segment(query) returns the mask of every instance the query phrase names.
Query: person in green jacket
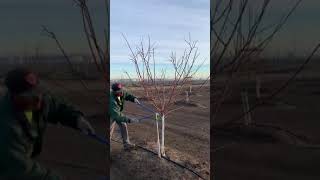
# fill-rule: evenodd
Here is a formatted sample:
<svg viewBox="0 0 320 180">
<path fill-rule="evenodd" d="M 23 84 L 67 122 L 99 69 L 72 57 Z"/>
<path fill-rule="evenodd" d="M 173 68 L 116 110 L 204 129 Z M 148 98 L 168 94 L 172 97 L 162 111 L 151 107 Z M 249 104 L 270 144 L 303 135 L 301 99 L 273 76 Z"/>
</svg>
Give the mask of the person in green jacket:
<svg viewBox="0 0 320 180">
<path fill-rule="evenodd" d="M 51 170 L 44 167 L 33 159 L 40 154 L 42 147 L 42 142 L 47 123 L 59 124 L 88 133 L 94 133 L 94 130 L 88 121 L 84 117 L 83 113 L 77 110 L 71 105 L 40 88 L 39 83 L 39 79 L 35 73 L 25 68 L 18 68 L 9 72 L 5 80 L 5 84 L 8 90 L 6 94 L 0 100 L 0 180 L 60 180 L 63 178 Z"/>
<path fill-rule="evenodd" d="M 140 103 L 136 97 L 123 90 L 123 85 L 119 83 L 115 83 L 111 86 L 112 90 L 110 94 L 110 101 L 109 110 L 111 123 L 111 128 L 113 128 L 115 124 L 115 123 L 119 126 L 121 134 L 123 141 L 124 148 L 125 150 L 129 150 L 135 147 L 135 145 L 130 142 L 128 133 L 127 124 L 127 123 L 138 122 L 139 122 L 139 120 L 125 116 L 122 112 L 124 108 L 125 101 L 129 101 L 134 102 L 138 104 L 140 104 Z"/>
</svg>

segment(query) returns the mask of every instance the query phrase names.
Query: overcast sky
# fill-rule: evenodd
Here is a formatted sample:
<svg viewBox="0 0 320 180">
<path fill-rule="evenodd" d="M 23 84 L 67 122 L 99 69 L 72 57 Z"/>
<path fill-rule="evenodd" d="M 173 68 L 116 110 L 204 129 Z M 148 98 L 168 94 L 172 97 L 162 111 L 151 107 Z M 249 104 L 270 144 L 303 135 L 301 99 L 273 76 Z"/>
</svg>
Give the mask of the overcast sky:
<svg viewBox="0 0 320 180">
<path fill-rule="evenodd" d="M 210 33 L 209 29 L 210 13 L 210 0 L 134 0 L 136 1 L 128 0 L 115 1 L 111 1 L 111 23 L 110 27 L 111 35 L 111 64 L 114 62 L 128 62 L 130 52 L 121 33 L 125 35 L 131 45 L 138 44 L 141 38 L 147 39 L 149 34 L 151 41 L 156 43 L 156 57 L 159 62 L 167 62 L 171 51 L 176 51 L 178 55 L 186 46 L 184 39 L 189 37 L 189 32 L 192 39 L 197 40 L 200 54 L 199 60 L 207 59 L 207 64 L 209 63 Z"/>
<path fill-rule="evenodd" d="M 320 24 L 319 20 L 320 14 L 320 0 L 306 0 L 308 1 L 303 1 L 296 11 L 292 15 L 287 22 L 281 31 L 275 37 L 273 41 L 268 48 L 266 52 L 269 56 L 273 56 L 282 55 L 287 56 L 288 52 L 292 52 L 298 56 L 305 56 L 310 53 L 315 45 L 320 42 Z M 266 17 L 266 22 L 273 23 L 277 22 L 280 16 L 287 12 L 290 4 L 296 0 L 273 0 L 271 4 L 269 12 Z"/>
<path fill-rule="evenodd" d="M 0 55 L 17 55 L 26 53 L 30 54 L 34 53 L 36 47 L 38 47 L 42 53 L 59 53 L 54 42 L 46 37 L 41 35 L 41 25 L 46 25 L 50 30 L 55 32 L 58 37 L 61 41 L 65 48 L 70 53 L 74 53 L 87 51 L 87 46 L 82 29 L 82 25 L 79 8 L 75 6 L 72 0 L 30 0 L 26 1 L 16 0 L 0 0 L 0 20 L 1 24 L 0 31 Z M 105 15 L 104 12 L 104 1 L 98 0 L 90 0 L 90 9 L 95 12 L 93 13 L 95 22 L 98 27 L 99 32 L 103 32 Z"/>
<path fill-rule="evenodd" d="M 209 38 L 209 0 L 111 0 L 111 61 L 126 61 L 129 52 L 120 33 L 123 32 L 131 43 L 138 41 L 140 37 L 150 35 L 152 41 L 156 42 L 158 46 L 159 57 L 164 59 L 168 56 L 168 52 L 172 50 L 178 50 L 184 47 L 183 40 L 190 33 L 193 39 L 199 41 L 199 45 L 200 51 L 203 57 L 208 56 Z M 87 51 L 88 47 L 84 38 L 82 28 L 79 9 L 73 5 L 72 0 L 30 0 L 26 1 L 16 0 L 0 0 L 0 55 L 14 54 L 33 53 L 35 48 L 39 47 L 41 52 L 46 53 L 59 53 L 56 48 L 56 45 L 49 39 L 40 35 L 42 24 L 46 25 L 58 35 L 68 52 L 74 53 Z M 277 54 L 286 54 L 290 51 L 294 51 L 298 54 L 308 53 L 320 37 L 320 23 L 319 21 L 320 13 L 319 9 L 320 5 L 320 0 L 308 0 L 303 2 L 271 45 L 267 52 L 272 55 Z M 102 33 L 104 26 L 104 1 L 98 0 L 90 0 L 90 8 L 94 11 L 95 22 L 98 30 Z M 266 19 L 272 22 L 283 12 L 288 5 L 288 0 L 273 0 L 269 15 Z"/>
</svg>

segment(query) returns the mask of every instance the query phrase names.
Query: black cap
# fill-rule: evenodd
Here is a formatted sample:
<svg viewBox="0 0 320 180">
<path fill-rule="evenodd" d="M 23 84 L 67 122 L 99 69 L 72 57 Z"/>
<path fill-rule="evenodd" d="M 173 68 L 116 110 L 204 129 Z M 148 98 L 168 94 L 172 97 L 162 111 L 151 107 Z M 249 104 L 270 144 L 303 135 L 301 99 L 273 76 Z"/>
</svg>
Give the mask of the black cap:
<svg viewBox="0 0 320 180">
<path fill-rule="evenodd" d="M 118 91 L 122 89 L 123 85 L 120 83 L 116 83 L 112 84 L 112 90 L 114 91 Z"/>
<path fill-rule="evenodd" d="M 16 68 L 16 69 L 9 71 L 5 79 L 5 84 L 8 89 L 10 93 L 17 94 L 19 94 L 27 92 L 32 92 L 37 90 L 38 92 L 38 87 L 39 81 L 38 76 L 32 71 L 26 68 Z"/>
</svg>

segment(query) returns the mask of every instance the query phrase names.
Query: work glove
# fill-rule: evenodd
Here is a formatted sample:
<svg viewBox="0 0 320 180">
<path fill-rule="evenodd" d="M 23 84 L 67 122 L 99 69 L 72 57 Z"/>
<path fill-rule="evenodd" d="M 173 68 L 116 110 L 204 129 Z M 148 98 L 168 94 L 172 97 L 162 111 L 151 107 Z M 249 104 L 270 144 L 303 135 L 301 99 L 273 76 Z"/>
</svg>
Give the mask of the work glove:
<svg viewBox="0 0 320 180">
<path fill-rule="evenodd" d="M 80 117 L 77 122 L 77 128 L 81 131 L 88 134 L 95 134 L 95 130 L 94 129 L 91 125 L 84 117 Z"/>
<path fill-rule="evenodd" d="M 139 119 L 133 118 L 129 118 L 128 121 L 128 123 L 139 123 L 141 121 Z"/>
<path fill-rule="evenodd" d="M 134 100 L 135 103 L 140 105 L 140 103 L 138 99 L 136 97 Z"/>
</svg>

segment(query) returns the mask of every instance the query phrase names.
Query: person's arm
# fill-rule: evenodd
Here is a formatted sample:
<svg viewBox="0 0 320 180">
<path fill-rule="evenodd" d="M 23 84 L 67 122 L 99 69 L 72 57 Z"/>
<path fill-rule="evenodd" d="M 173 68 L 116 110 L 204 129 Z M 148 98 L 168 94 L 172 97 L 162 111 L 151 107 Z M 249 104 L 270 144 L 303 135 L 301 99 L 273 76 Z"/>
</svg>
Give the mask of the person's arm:
<svg viewBox="0 0 320 180">
<path fill-rule="evenodd" d="M 81 111 L 77 110 L 74 106 L 69 103 L 67 103 L 64 99 L 56 97 L 52 95 L 48 95 L 45 101 L 46 105 L 48 105 L 49 110 L 48 115 L 48 122 L 56 124 L 59 123 L 65 126 L 72 127 L 70 128 L 78 129 L 78 122 L 84 115 Z"/>
<path fill-rule="evenodd" d="M 127 101 L 135 102 L 136 97 L 133 95 L 127 92 L 124 92 L 124 99 Z"/>
<path fill-rule="evenodd" d="M 130 122 L 130 119 L 127 117 L 121 114 L 120 109 L 120 108 L 112 98 L 110 96 L 109 102 L 110 100 L 109 109 L 110 118 L 116 121 L 117 122 L 128 122 L 126 123 Z"/>
</svg>

